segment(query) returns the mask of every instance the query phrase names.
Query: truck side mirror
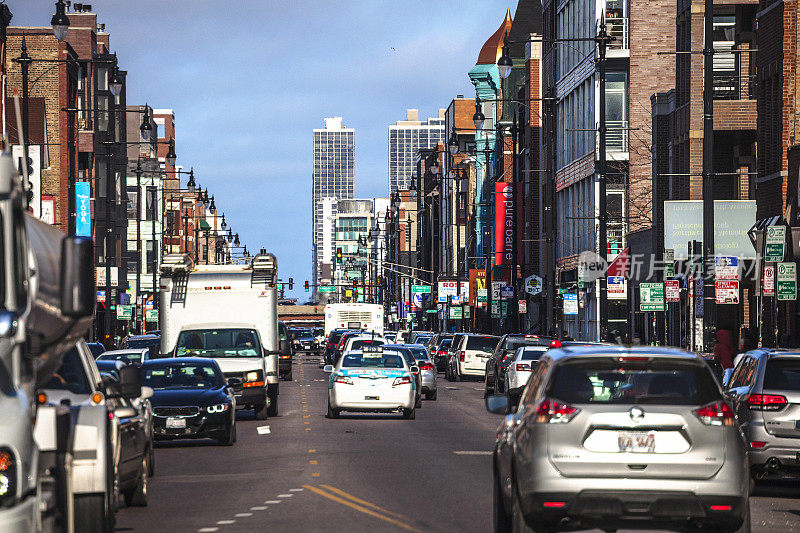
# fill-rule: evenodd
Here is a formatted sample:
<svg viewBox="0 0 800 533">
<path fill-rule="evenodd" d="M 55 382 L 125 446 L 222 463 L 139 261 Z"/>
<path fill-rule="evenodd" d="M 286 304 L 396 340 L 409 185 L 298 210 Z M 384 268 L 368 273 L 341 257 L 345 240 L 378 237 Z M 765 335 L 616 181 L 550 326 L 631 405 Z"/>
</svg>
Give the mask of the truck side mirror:
<svg viewBox="0 0 800 533">
<path fill-rule="evenodd" d="M 89 237 L 69 236 L 62 239 L 60 274 L 61 282 L 60 289 L 61 311 L 64 316 L 78 318 L 93 315 L 96 299 L 96 290 L 94 277 L 93 252 L 93 242 Z"/>
<path fill-rule="evenodd" d="M 119 371 L 119 385 L 120 395 L 127 399 L 134 399 L 142 395 L 142 390 L 140 370 L 137 366 L 131 365 L 123 366 Z"/>
</svg>

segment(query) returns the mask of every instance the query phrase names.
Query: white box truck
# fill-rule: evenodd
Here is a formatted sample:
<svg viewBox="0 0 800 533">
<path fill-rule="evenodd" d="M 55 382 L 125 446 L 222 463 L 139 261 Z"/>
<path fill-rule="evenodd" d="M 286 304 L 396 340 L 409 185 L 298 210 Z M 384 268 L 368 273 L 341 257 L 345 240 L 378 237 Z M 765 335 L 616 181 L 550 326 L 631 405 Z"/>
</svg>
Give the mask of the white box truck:
<svg viewBox="0 0 800 533">
<path fill-rule="evenodd" d="M 249 264 L 213 265 L 194 265 L 188 254 L 168 254 L 163 259 L 161 273 L 159 318 L 161 333 L 161 354 L 171 357 L 206 357 L 215 359 L 234 390 L 238 409 L 253 409 L 258 420 L 278 414 L 279 374 L 279 355 L 282 345 L 278 333 L 277 306 L 277 263 L 275 256 L 262 250 Z"/>
<path fill-rule="evenodd" d="M 384 317 L 383 306 L 379 304 L 357 303 L 332 303 L 325 306 L 325 333 L 326 338 L 332 330 L 337 328 L 358 329 L 382 334 L 384 330 Z"/>
</svg>

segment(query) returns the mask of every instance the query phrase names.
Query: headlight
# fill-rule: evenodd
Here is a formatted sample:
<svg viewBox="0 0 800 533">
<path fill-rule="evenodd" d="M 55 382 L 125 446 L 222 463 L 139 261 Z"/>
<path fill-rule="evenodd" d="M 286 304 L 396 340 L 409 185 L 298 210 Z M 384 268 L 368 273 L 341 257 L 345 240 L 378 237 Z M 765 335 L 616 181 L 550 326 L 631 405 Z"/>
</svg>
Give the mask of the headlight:
<svg viewBox="0 0 800 533">
<path fill-rule="evenodd" d="M 229 408 L 229 404 L 225 403 L 224 404 L 220 404 L 206 407 L 207 411 L 211 414 L 225 412 Z"/>
<path fill-rule="evenodd" d="M 14 499 L 16 495 L 16 463 L 13 455 L 10 450 L 4 448 L 0 450 L 0 506 Z"/>
<path fill-rule="evenodd" d="M 257 381 L 259 377 L 258 376 L 258 372 L 256 371 L 251 371 L 253 372 L 248 372 L 245 376 L 245 380 L 248 381 Z"/>
</svg>

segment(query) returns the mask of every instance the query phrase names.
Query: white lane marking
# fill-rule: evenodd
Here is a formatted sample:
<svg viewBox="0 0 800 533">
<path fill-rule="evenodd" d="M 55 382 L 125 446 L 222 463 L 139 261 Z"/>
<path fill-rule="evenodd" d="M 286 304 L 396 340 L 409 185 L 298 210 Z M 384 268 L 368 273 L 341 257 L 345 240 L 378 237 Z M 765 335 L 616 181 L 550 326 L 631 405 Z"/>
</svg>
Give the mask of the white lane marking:
<svg viewBox="0 0 800 533">
<path fill-rule="evenodd" d="M 445 388 L 448 390 L 461 390 L 459 389 L 461 388 L 457 387 L 446 386 Z"/>
<path fill-rule="evenodd" d="M 217 525 L 228 525 L 233 524 L 237 521 L 233 520 L 221 520 L 217 522 Z"/>
<path fill-rule="evenodd" d="M 255 506 L 250 508 L 251 511 L 263 511 L 267 509 L 267 507 L 265 506 Z"/>
<path fill-rule="evenodd" d="M 293 496 L 293 494 L 280 494 L 276 497 L 281 498 L 289 498 Z"/>
<path fill-rule="evenodd" d="M 249 517 L 253 515 L 253 513 L 239 513 L 235 514 L 235 517 L 239 518 L 240 517 Z"/>
<path fill-rule="evenodd" d="M 198 533 L 212 533 L 220 530 L 219 529 L 218 527 L 205 527 L 207 528 L 202 528 L 198 529 Z"/>
<path fill-rule="evenodd" d="M 491 455 L 494 453 L 491 451 L 482 451 L 469 450 L 465 451 L 454 451 L 453 453 L 457 455 Z"/>
<path fill-rule="evenodd" d="M 305 489 L 301 488 L 293 488 L 288 491 L 290 492 L 301 492 Z"/>
<path fill-rule="evenodd" d="M 281 500 L 271 500 L 263 502 L 268 505 L 271 504 L 277 504 L 281 503 Z"/>
<path fill-rule="evenodd" d="M 257 431 L 259 435 L 270 434 L 270 426 L 266 425 L 268 426 L 259 426 L 257 427 Z"/>
<path fill-rule="evenodd" d="M 477 387 L 479 388 L 474 388 L 474 390 L 479 391 L 483 391 L 486 389 L 482 387 Z"/>
</svg>

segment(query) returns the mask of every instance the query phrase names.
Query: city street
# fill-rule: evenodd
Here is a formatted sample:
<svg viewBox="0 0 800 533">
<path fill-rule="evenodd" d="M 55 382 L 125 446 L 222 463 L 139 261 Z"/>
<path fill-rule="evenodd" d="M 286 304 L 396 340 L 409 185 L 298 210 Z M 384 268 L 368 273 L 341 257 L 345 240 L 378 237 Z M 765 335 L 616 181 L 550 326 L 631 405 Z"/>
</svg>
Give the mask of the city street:
<svg viewBox="0 0 800 533">
<path fill-rule="evenodd" d="M 151 479 L 149 505 L 145 508 L 122 508 L 117 515 L 117 531 L 258 531 L 265 528 L 280 531 L 491 531 L 491 451 L 496 428 L 502 418 L 488 414 L 483 407 L 481 382 L 449 383 L 440 375 L 438 401 L 424 402 L 415 420 L 402 420 L 398 416 L 352 415 L 336 420 L 325 419 L 327 375 L 318 368 L 318 357 L 299 356 L 295 365 L 294 382 L 281 384 L 281 416 L 263 421 L 253 420 L 249 413 L 238 417 L 238 442 L 230 449 L 209 441 L 190 441 L 161 444 L 156 450 L 156 475 Z M 800 531 L 800 490 L 795 483 L 761 485 L 752 501 L 753 529 L 767 532 Z"/>
</svg>

